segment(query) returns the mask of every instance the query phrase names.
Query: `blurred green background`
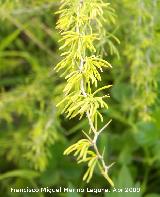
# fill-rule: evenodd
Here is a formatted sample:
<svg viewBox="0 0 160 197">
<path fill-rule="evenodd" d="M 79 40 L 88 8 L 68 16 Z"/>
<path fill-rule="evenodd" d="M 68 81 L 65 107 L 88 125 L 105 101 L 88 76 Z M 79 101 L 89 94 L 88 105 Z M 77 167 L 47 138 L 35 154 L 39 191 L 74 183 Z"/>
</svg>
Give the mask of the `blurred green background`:
<svg viewBox="0 0 160 197">
<path fill-rule="evenodd" d="M 11 193 L 9 188 L 39 188 L 43 187 L 56 188 L 60 186 L 74 188 L 109 188 L 108 184 L 97 170 L 89 184 L 83 183 L 82 178 L 87 166 L 77 165 L 74 158 L 63 156 L 65 148 L 83 136 L 81 131 L 87 129 L 87 120 L 67 120 L 55 107 L 56 103 L 63 98 L 62 91 L 64 84 L 64 80 L 60 78 L 53 69 L 60 60 L 58 41 L 61 37 L 55 27 L 58 17 L 55 13 L 59 6 L 59 1 L 53 0 L 0 0 L 0 196 L 8 197 L 35 196 L 64 196 L 69 197 L 94 196 L 94 194 L 68 193 L 55 194 L 43 193 Z M 160 0 L 111 0 L 110 2 L 115 11 L 115 24 L 111 25 L 106 24 L 107 36 L 101 40 L 100 45 L 96 47 L 112 65 L 112 70 L 103 73 L 103 85 L 110 83 L 113 87 L 110 92 L 111 96 L 109 100 L 109 110 L 103 112 L 106 121 L 112 118 L 112 123 L 100 138 L 99 143 L 100 150 L 106 149 L 105 156 L 107 163 L 116 162 L 110 171 L 117 188 L 140 187 L 141 193 L 101 193 L 96 195 L 106 197 L 160 197 L 160 90 Z M 114 35 L 120 40 L 120 44 L 115 40 Z"/>
</svg>

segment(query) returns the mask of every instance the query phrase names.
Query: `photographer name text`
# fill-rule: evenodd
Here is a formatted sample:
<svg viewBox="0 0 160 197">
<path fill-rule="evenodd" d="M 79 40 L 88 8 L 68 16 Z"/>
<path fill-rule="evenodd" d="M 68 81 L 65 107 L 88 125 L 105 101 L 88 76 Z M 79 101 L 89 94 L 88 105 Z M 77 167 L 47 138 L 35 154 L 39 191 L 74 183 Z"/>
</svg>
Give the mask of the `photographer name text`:
<svg viewBox="0 0 160 197">
<path fill-rule="evenodd" d="M 10 192 L 17 193 L 36 193 L 40 192 L 43 193 L 41 192 L 48 193 L 76 193 L 74 192 L 79 193 L 86 193 L 84 192 L 91 193 L 100 193 L 117 192 L 140 192 L 140 188 L 133 187 L 119 188 L 106 189 L 104 188 L 84 188 L 86 189 L 81 188 L 77 188 L 75 189 L 67 187 L 51 188 L 47 187 L 43 188 L 31 188 L 25 187 L 27 188 L 10 188 Z"/>
</svg>

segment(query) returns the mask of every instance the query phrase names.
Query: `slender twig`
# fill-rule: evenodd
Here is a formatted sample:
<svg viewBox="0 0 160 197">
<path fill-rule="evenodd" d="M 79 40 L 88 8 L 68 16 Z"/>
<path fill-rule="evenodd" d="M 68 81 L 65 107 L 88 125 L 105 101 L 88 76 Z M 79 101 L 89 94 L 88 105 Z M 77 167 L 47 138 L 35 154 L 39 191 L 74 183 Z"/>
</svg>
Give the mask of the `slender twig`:
<svg viewBox="0 0 160 197">
<path fill-rule="evenodd" d="M 114 164 L 112 163 L 111 165 L 107 166 L 104 160 L 103 153 L 101 155 L 100 153 L 97 146 L 97 140 L 100 133 L 106 129 L 108 125 L 109 125 L 112 120 L 109 121 L 103 128 L 98 131 L 96 129 L 94 126 L 94 125 L 89 114 L 89 112 L 88 110 L 86 114 L 89 122 L 90 127 L 92 130 L 94 134 L 94 137 L 92 141 L 93 147 L 96 153 L 98 158 L 102 165 L 104 170 L 104 172 L 108 172 L 108 169 Z M 84 84 L 84 80 L 83 77 L 80 83 L 80 88 L 81 92 L 84 97 L 87 97 L 87 94 L 85 90 Z M 83 72 L 84 61 L 83 57 L 81 57 L 80 62 L 79 69 L 82 74 Z M 77 11 L 77 16 L 79 16 L 79 10 L 81 7 L 83 3 L 83 0 L 80 0 L 80 5 Z M 79 35 L 80 31 L 78 23 L 77 22 L 76 30 Z"/>
<path fill-rule="evenodd" d="M 98 132 L 97 131 L 94 126 L 92 121 L 89 115 L 89 112 L 87 112 L 87 119 L 88 117 L 90 127 L 95 135 L 93 140 L 92 141 L 93 147 L 98 157 L 98 158 L 101 162 L 105 172 L 109 171 L 107 170 L 114 164 L 112 164 L 108 166 L 106 165 L 103 157 L 100 153 L 97 146 L 97 140 L 100 133 L 108 126 L 111 121 L 111 120 Z M 81 83 L 81 92 L 84 97 L 88 96 L 87 95 L 85 91 L 84 85 L 84 81 L 82 78 Z M 83 66 L 82 65 L 83 59 L 81 59 L 81 62 L 79 68 L 81 72 L 83 70 Z"/>
<path fill-rule="evenodd" d="M 98 131 L 99 134 L 105 130 L 111 122 L 112 120 L 112 119 L 105 125 L 103 126 L 105 127 L 101 127 L 103 128 Z"/>
</svg>

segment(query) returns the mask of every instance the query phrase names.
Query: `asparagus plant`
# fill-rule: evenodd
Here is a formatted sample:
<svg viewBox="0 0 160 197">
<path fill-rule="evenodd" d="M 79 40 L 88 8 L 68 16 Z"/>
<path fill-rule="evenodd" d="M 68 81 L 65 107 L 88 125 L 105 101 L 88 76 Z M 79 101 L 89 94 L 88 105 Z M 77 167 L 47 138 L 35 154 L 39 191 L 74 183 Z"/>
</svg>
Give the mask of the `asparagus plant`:
<svg viewBox="0 0 160 197">
<path fill-rule="evenodd" d="M 83 180 L 89 182 L 92 177 L 95 167 L 98 166 L 102 175 L 107 179 L 111 186 L 115 185 L 109 176 L 108 171 L 113 164 L 107 165 L 104 159 L 104 153 L 100 153 L 97 145 L 98 137 L 107 127 L 111 121 L 111 120 L 100 129 L 98 125 L 99 120 L 103 122 L 103 115 L 100 109 L 107 109 L 108 107 L 106 100 L 110 96 L 107 94 L 101 96 L 100 92 L 111 87 L 111 85 L 106 85 L 102 87 L 98 88 L 98 82 L 102 80 L 101 74 L 104 69 L 112 68 L 111 67 L 110 63 L 97 54 L 95 44 L 100 41 L 101 35 L 103 31 L 103 24 L 106 19 L 103 14 L 104 8 L 107 13 L 107 20 L 113 20 L 114 14 L 113 9 L 111 8 L 109 3 L 105 3 L 101 0 L 62 0 L 60 9 L 57 13 L 60 15 L 57 23 L 57 27 L 60 31 L 62 38 L 60 41 L 63 45 L 60 47 L 62 59 L 54 69 L 62 75 L 66 80 L 66 85 L 64 89 L 64 99 L 56 105 L 62 107 L 62 113 L 65 113 L 67 118 L 71 119 L 78 116 L 80 120 L 83 116 L 87 118 L 90 127 L 88 133 L 83 131 L 86 138 L 80 140 L 67 148 L 64 152 L 65 155 L 73 154 L 77 159 L 77 163 L 87 163 L 88 168 L 83 177 Z"/>
</svg>

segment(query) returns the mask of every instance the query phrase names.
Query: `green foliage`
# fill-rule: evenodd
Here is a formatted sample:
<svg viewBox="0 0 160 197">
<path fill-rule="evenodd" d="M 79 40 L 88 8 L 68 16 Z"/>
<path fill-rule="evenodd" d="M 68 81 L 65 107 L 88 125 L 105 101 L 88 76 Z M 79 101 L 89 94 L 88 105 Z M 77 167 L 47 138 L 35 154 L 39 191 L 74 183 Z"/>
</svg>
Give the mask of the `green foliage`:
<svg viewBox="0 0 160 197">
<path fill-rule="evenodd" d="M 133 111 L 137 112 L 137 116 L 145 121 L 150 121 L 152 118 L 150 114 L 151 106 L 156 102 L 158 87 L 157 81 L 159 76 L 158 77 L 159 69 L 159 47 L 157 44 L 158 33 L 156 29 L 159 19 L 158 9 L 159 3 L 158 1 L 148 1 L 144 0 L 140 1 L 138 0 L 133 3 L 130 1 L 126 1 L 122 9 L 126 15 L 125 11 L 126 7 L 130 13 L 130 17 L 135 19 L 131 21 L 126 21 L 126 25 L 131 25 L 133 29 L 128 29 L 125 33 L 126 37 L 125 46 L 122 53 L 125 59 L 125 63 L 130 70 L 130 81 L 133 88 L 132 101 L 131 103 L 134 107 Z"/>
<path fill-rule="evenodd" d="M 82 96 L 80 92 L 72 92 L 72 93 L 66 96 L 57 106 L 58 106 L 64 103 L 62 110 L 63 108 L 62 113 L 64 112 L 67 113 L 67 118 L 73 118 L 78 115 L 80 115 L 80 120 L 85 114 L 87 110 L 89 114 L 89 115 L 92 120 L 95 120 L 96 116 L 97 117 L 98 115 L 103 122 L 103 117 L 101 113 L 99 112 L 99 108 L 104 108 L 108 109 L 108 105 L 103 101 L 103 99 L 105 96 L 100 97 L 96 97 L 92 96 L 95 94 L 91 94 L 86 97 Z M 108 94 L 107 97 L 109 97 Z"/>
<path fill-rule="evenodd" d="M 55 69 L 63 72 L 61 76 L 65 75 L 66 85 L 63 91 L 66 97 L 56 106 L 62 105 L 63 103 L 62 113 L 67 113 L 67 118 L 75 118 L 76 116 L 80 116 L 80 120 L 85 114 L 87 116 L 90 129 L 88 130 L 94 134 L 93 140 L 88 136 L 89 140 L 80 140 L 75 144 L 72 145 L 63 153 L 67 155 L 76 150 L 74 156 L 78 156 L 78 163 L 88 161 L 88 168 L 82 180 L 87 180 L 88 183 L 92 177 L 93 172 L 96 165 L 98 163 L 101 173 L 113 187 L 114 185 L 108 174 L 108 169 L 112 166 L 107 166 L 104 161 L 103 155 L 100 154 L 97 145 L 97 140 L 99 135 L 106 127 L 106 126 L 98 131 L 97 123 L 100 117 L 103 122 L 103 116 L 99 110 L 102 109 L 108 109 L 108 105 L 103 99 L 110 96 L 107 95 L 99 97 L 95 95 L 101 91 L 110 87 L 110 85 L 98 89 L 92 94 L 93 89 L 92 84 L 97 88 L 97 82 L 101 80 L 100 72 L 103 72 L 102 68 L 107 68 L 112 66 L 96 54 L 96 49 L 94 45 L 96 40 L 100 40 L 100 31 L 96 30 L 102 27 L 102 21 L 106 20 L 103 16 L 103 9 L 108 8 L 109 4 L 98 0 L 86 0 L 84 1 L 72 0 L 62 1 L 62 5 L 58 13 L 61 15 L 56 27 L 60 29 L 62 38 L 59 42 L 63 42 L 62 46 L 58 49 L 63 50 L 61 55 L 63 58 L 61 62 L 57 65 Z M 88 151 L 89 146 L 93 145 L 93 151 Z M 93 157 L 87 156 L 90 153 Z M 72 14 L 68 13 L 72 10 Z M 110 12 L 113 9 L 109 9 Z M 92 25 L 96 25 L 96 28 Z"/>
<path fill-rule="evenodd" d="M 141 193 L 121 192 L 99 193 L 98 196 L 122 197 L 126 196 L 145 197 L 158 197 L 160 193 L 159 187 L 160 183 L 159 175 L 160 171 L 160 95 L 159 91 L 160 87 L 160 17 L 159 13 L 160 4 L 158 0 L 120 0 L 100 1 L 86 0 L 80 10 L 81 16 L 78 20 L 79 31 L 75 34 L 77 10 L 79 3 L 75 0 L 68 6 L 68 0 L 61 4 L 56 0 L 0 0 L 0 7 L 0 145 L 0 195 L 8 197 L 21 197 L 23 193 L 11 193 L 9 188 L 39 188 L 43 187 L 56 188 L 60 187 L 81 188 L 109 188 L 104 178 L 112 185 L 114 180 L 115 188 L 136 187 L 141 188 Z M 107 162 L 116 162 L 110 173 L 113 180 L 104 172 L 91 141 L 96 141 L 99 152 Z M 93 193 L 57 193 L 56 196 L 93 196 Z M 98 132 L 110 118 L 113 122 L 104 126 L 106 132 L 100 132 L 98 136 L 93 133 L 94 127 Z M 82 78 L 84 82 L 84 89 L 88 96 L 83 97 L 79 83 Z M 88 124 L 89 120 L 86 115 L 87 108 L 93 124 L 92 130 Z M 67 146 L 69 151 L 71 144 L 71 151 L 68 158 L 62 155 Z M 30 194 L 28 196 L 48 196 L 47 193 Z M 83 58 L 83 69 L 79 72 L 80 58 Z M 60 56 L 58 48 L 66 44 L 61 50 L 62 56 Z M 82 139 L 87 143 L 78 143 Z M 70 113 L 69 119 L 65 118 Z M 57 28 L 62 35 L 60 37 Z M 58 71 L 58 76 L 54 69 Z M 66 89 L 68 81 L 70 82 Z M 57 19 L 61 16 L 61 20 Z M 82 109 L 79 105 L 83 105 Z"/>
<path fill-rule="evenodd" d="M 81 139 L 83 140 L 80 140 L 75 144 L 72 145 L 63 152 L 65 153 L 63 154 L 68 155 L 74 151 L 75 151 L 74 156 L 77 156 L 77 162 L 79 163 L 84 162 L 88 162 L 88 168 L 86 172 L 83 177 L 84 182 L 86 179 L 88 183 L 92 177 L 93 172 L 96 164 L 98 160 L 98 158 L 96 154 L 92 151 L 88 150 L 89 148 L 92 144 L 92 142 L 91 141 L 86 139 Z"/>
<path fill-rule="evenodd" d="M 28 45 L 28 48 L 24 49 L 25 43 L 28 38 L 39 46 L 39 48 L 46 48 L 50 51 L 49 46 L 44 47 L 41 41 L 37 41 L 33 35 L 38 33 L 38 32 L 33 31 L 31 24 L 29 31 L 24 25 L 26 18 L 19 19 L 18 17 L 13 19 L 9 13 L 4 13 L 6 19 L 0 23 L 6 27 L 0 31 L 2 38 L 0 42 L 0 60 L 1 64 L 0 69 L 0 75 L 1 79 L 0 86 L 0 116 L 2 132 L 0 142 L 2 151 L 0 156 L 4 156 L 8 162 L 12 162 L 20 166 L 25 164 L 26 167 L 32 166 L 38 170 L 44 171 L 46 169 L 50 152 L 49 149 L 50 145 L 53 145 L 55 141 L 59 139 L 60 134 L 57 132 L 56 125 L 58 125 L 55 120 L 57 117 L 55 113 L 55 108 L 53 100 L 58 92 L 52 91 L 52 84 L 56 81 L 52 77 L 48 75 L 48 68 L 45 64 L 50 64 L 52 59 L 49 54 L 47 54 L 48 62 L 43 61 L 44 55 L 40 60 L 38 57 L 40 51 L 36 51 L 36 46 L 32 47 L 32 43 Z M 20 5 L 12 1 L 11 5 L 14 10 L 17 5 L 20 10 Z M 2 4 L 1 9 L 10 4 L 10 0 Z M 39 28 L 39 34 L 43 31 L 43 37 L 48 37 L 48 34 Z M 41 18 L 39 18 L 39 25 L 42 25 Z M 47 24 L 50 21 L 46 18 Z M 36 38 L 41 39 L 41 36 Z M 8 67 L 9 65 L 9 69 L 5 69 Z M 21 160 L 19 158 L 21 154 Z"/>
<path fill-rule="evenodd" d="M 38 173 L 35 172 L 30 170 L 16 170 L 2 174 L 0 174 L 0 180 L 1 180 L 12 177 L 19 177 L 28 179 L 32 179 L 38 176 Z"/>
</svg>

